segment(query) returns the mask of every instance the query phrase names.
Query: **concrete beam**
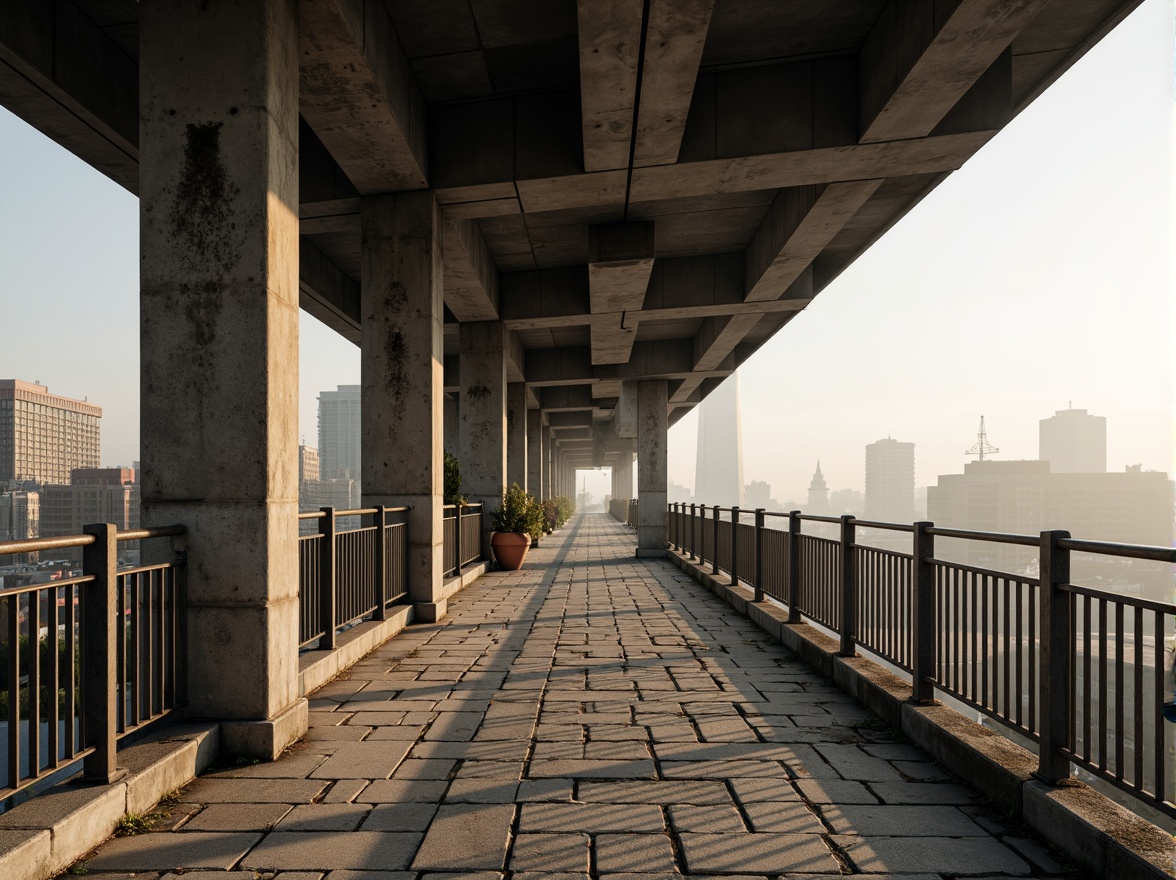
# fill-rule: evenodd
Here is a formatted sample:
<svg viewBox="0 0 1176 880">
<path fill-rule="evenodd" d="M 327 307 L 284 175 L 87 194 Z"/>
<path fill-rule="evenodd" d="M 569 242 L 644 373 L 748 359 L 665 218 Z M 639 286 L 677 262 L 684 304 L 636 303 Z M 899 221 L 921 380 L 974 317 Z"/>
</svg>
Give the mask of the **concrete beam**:
<svg viewBox="0 0 1176 880">
<path fill-rule="evenodd" d="M 636 95 L 643 12 L 643 0 L 613 0 L 603 3 L 598 0 L 578 0 L 577 9 L 584 170 L 588 172 L 627 168 L 630 158 L 633 118 Z"/>
<path fill-rule="evenodd" d="M 645 43 L 634 153 L 631 164 L 635 167 L 677 163 L 715 0 L 649 0 L 648 22 Z"/>
<path fill-rule="evenodd" d="M 744 301 L 744 256 L 739 253 L 655 260 L 643 301 L 637 309 L 625 315 L 625 327 L 635 326 L 642 321 L 667 321 L 722 316 L 739 313 L 754 314 L 795 311 L 804 307 L 809 300 L 795 297 L 780 300 Z M 585 266 L 554 270 L 537 270 L 503 273 L 500 307 L 504 325 L 516 330 L 555 328 L 593 323 Z"/>
<path fill-rule="evenodd" d="M 780 299 L 883 182 L 876 179 L 846 183 L 784 189 L 778 195 L 745 251 L 745 299 L 749 301 L 768 301 Z"/>
<path fill-rule="evenodd" d="M 637 318 L 629 319 L 627 313 L 639 310 L 643 304 L 654 262 L 655 245 L 654 226 L 652 222 L 594 225 L 589 227 L 589 258 L 588 267 L 590 308 L 592 313 L 591 332 L 592 360 L 594 364 L 616 364 L 628 361 L 635 338 Z"/>
<path fill-rule="evenodd" d="M 355 186 L 364 194 L 425 188 L 428 184 L 426 157 L 426 107 L 383 2 L 376 0 L 299 0 L 300 111 Z"/>
<path fill-rule="evenodd" d="M 595 407 L 592 394 L 592 386 L 587 384 L 581 385 L 567 385 L 555 387 L 545 387 L 537 389 L 540 409 L 547 413 L 584 410 L 589 410 Z"/>
<path fill-rule="evenodd" d="M 66 149 L 131 192 L 139 192 L 139 66 L 73 3 L 26 2 L 6 5 L 0 16 L 0 104 Z"/>
<path fill-rule="evenodd" d="M 360 344 L 360 285 L 342 271 L 310 241 L 302 236 L 299 248 L 299 304 L 302 309 L 353 343 Z"/>
<path fill-rule="evenodd" d="M 880 14 L 859 53 L 861 143 L 875 143 L 928 136 L 1008 48 L 1017 34 L 1048 4 L 1049 0 L 961 0 L 950 5 L 932 0 L 891 0 Z M 1006 115 L 1011 115 L 1011 73 L 1005 83 Z"/>
<path fill-rule="evenodd" d="M 549 427 L 556 430 L 564 428 L 579 427 L 590 427 L 593 423 L 592 410 L 584 410 L 580 411 L 549 412 L 547 420 Z"/>
<path fill-rule="evenodd" d="M 498 271 L 480 228 L 475 220 L 452 220 L 445 224 L 444 257 L 445 304 L 459 321 L 482 321 L 498 319 Z"/>
</svg>

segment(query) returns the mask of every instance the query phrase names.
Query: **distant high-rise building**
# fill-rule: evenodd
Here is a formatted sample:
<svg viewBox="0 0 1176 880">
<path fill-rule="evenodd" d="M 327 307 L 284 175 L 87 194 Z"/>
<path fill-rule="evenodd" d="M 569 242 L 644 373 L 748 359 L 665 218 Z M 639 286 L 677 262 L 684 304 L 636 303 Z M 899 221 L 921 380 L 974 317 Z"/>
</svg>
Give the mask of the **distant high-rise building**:
<svg viewBox="0 0 1176 880">
<path fill-rule="evenodd" d="M 140 524 L 140 486 L 135 481 L 133 468 L 81 468 L 72 470 L 70 484 L 49 484 L 43 487 L 41 495 L 41 516 L 40 529 L 42 538 L 81 534 L 84 526 L 95 523 L 112 523 L 120 530 L 138 529 Z M 62 554 L 62 558 L 81 559 L 81 552 L 72 550 Z"/>
<path fill-rule="evenodd" d="M 745 486 L 744 503 L 749 509 L 756 509 L 775 510 L 776 504 L 771 495 L 771 486 L 765 481 L 753 481 Z"/>
<path fill-rule="evenodd" d="M 928 488 L 928 519 L 941 526 L 982 531 L 1035 535 L 1046 529 L 1067 529 L 1075 538 L 1170 547 L 1173 540 L 1173 506 L 1176 501 L 1176 489 L 1167 474 L 1131 466 L 1118 473 L 1051 473 L 1051 462 L 1031 460 L 967 462 L 963 474 L 939 475 L 937 485 Z M 1037 549 L 997 543 L 961 542 L 961 548 L 947 541 L 936 553 L 947 558 L 1004 570 L 1020 570 L 1037 560 Z M 1171 601 L 1171 571 L 1163 572 L 1161 591 L 1151 597 Z"/>
<path fill-rule="evenodd" d="M 30 491 L 17 491 L 0 494 L 0 541 L 16 541 L 38 537 L 40 533 L 40 493 Z"/>
<path fill-rule="evenodd" d="M 889 522 L 910 523 L 914 521 L 914 444 L 887 438 L 867 445 L 865 459 L 865 485 L 864 516 L 869 520 Z"/>
<path fill-rule="evenodd" d="M 699 407 L 698 431 L 694 496 L 698 502 L 710 505 L 731 506 L 743 504 L 743 476 L 740 389 L 737 371 L 713 391 Z"/>
<path fill-rule="evenodd" d="M 804 512 L 816 515 L 827 515 L 829 510 L 829 501 L 828 488 L 820 468 L 819 460 L 808 490 L 808 501 Z"/>
<path fill-rule="evenodd" d="M 1050 462 L 1050 471 L 1055 474 L 1064 473 L 1106 473 L 1106 418 L 1088 414 L 1085 409 L 1071 409 L 1056 411 L 1054 416 L 1039 421 L 1039 460 Z"/>
<path fill-rule="evenodd" d="M 299 482 L 318 481 L 321 477 L 319 454 L 317 449 L 304 445 L 299 445 Z"/>
<path fill-rule="evenodd" d="M 14 379 L 0 379 L 0 484 L 29 480 L 38 484 L 67 483 L 74 468 L 97 467 L 100 463 L 100 431 L 101 407 L 50 393 L 47 387 Z"/>
<path fill-rule="evenodd" d="M 320 480 L 344 479 L 360 481 L 361 449 L 361 385 L 339 385 L 336 391 L 324 391 L 319 394 L 319 448 Z"/>
</svg>

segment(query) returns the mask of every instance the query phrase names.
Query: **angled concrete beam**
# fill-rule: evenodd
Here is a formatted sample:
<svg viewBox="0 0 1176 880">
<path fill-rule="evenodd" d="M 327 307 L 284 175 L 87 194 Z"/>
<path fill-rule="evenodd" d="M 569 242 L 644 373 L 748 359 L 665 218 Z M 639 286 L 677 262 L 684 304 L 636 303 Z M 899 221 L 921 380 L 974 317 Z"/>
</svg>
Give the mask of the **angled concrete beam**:
<svg viewBox="0 0 1176 880">
<path fill-rule="evenodd" d="M 526 351 L 517 333 L 507 328 L 505 333 L 504 354 L 508 382 L 525 382 Z"/>
<path fill-rule="evenodd" d="M 776 198 L 745 251 L 745 299 L 749 301 L 777 300 L 787 291 L 881 184 L 881 179 L 784 189 Z"/>
<path fill-rule="evenodd" d="M 131 192 L 139 192 L 139 66 L 73 3 L 24 2 L 6 4 L 0 15 L 0 104 L 66 149 Z"/>
<path fill-rule="evenodd" d="M 649 15 L 641 80 L 636 139 L 633 160 L 634 167 L 677 163 L 715 0 L 649 0 Z"/>
<path fill-rule="evenodd" d="M 345 338 L 358 345 L 360 341 L 360 314 L 361 304 L 360 285 L 342 271 L 313 244 L 304 237 L 300 239 L 299 256 L 299 269 L 300 307 Z"/>
<path fill-rule="evenodd" d="M 426 107 L 383 2 L 375 0 L 299 0 L 300 111 L 361 194 L 418 189 L 428 186 L 426 158 Z"/>
<path fill-rule="evenodd" d="M 498 320 L 498 273 L 480 228 L 475 220 L 452 220 L 445 224 L 444 253 L 445 304 L 459 321 Z"/>
<path fill-rule="evenodd" d="M 590 308 L 592 313 L 591 330 L 592 360 L 594 364 L 622 364 L 628 360 L 635 337 L 637 319 L 628 320 L 626 313 L 639 311 L 644 301 L 654 263 L 655 241 L 653 222 L 646 222 L 594 225 L 589 227 L 589 260 L 588 267 Z"/>
<path fill-rule="evenodd" d="M 715 318 L 705 321 L 692 342 L 693 354 L 692 360 L 694 369 L 698 371 L 712 371 L 724 368 L 736 345 L 755 327 L 762 315 L 753 314 L 742 314 L 723 318 Z"/>
<path fill-rule="evenodd" d="M 577 10 L 584 169 L 589 172 L 626 168 L 629 162 L 636 91 L 643 9 L 642 0 L 578 0 Z"/>
<path fill-rule="evenodd" d="M 891 0 L 878 17 L 860 52 L 860 116 L 861 144 L 923 137 L 931 133 L 1007 49 L 1020 31 L 1048 4 L 1049 0 L 960 0 L 952 5 L 932 0 Z M 1011 87 L 1006 86 L 1007 113 L 1011 113 Z"/>
</svg>

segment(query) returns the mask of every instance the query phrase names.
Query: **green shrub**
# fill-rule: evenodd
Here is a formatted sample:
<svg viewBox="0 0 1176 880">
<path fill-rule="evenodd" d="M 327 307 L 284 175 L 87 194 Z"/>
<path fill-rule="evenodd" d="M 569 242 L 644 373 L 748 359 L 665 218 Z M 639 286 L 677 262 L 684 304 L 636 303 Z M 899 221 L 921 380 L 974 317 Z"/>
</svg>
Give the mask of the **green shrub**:
<svg viewBox="0 0 1176 880">
<path fill-rule="evenodd" d="M 443 503 L 447 505 L 454 504 L 464 504 L 466 499 L 460 494 L 461 480 L 460 461 L 449 452 L 444 452 L 443 484 Z"/>
<path fill-rule="evenodd" d="M 540 540 L 545 530 L 545 520 L 542 506 L 529 494 L 514 482 L 506 492 L 499 507 L 491 513 L 491 523 L 494 531 L 519 533 L 529 535 L 533 541 Z"/>
<path fill-rule="evenodd" d="M 551 530 L 561 528 L 571 517 L 576 510 L 573 503 L 566 495 L 545 499 L 542 504 L 546 527 Z"/>
</svg>

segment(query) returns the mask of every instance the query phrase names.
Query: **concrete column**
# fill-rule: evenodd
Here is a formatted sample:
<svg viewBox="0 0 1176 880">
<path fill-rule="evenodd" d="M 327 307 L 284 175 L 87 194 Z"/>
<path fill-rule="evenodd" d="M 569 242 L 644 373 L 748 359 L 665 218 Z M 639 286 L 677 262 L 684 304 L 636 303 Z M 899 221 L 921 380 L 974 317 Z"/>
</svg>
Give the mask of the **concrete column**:
<svg viewBox="0 0 1176 880">
<path fill-rule="evenodd" d="M 517 483 L 521 488 L 527 489 L 527 463 L 526 384 L 521 382 L 508 383 L 507 395 L 507 485 Z"/>
<path fill-rule="evenodd" d="M 558 479 L 556 474 L 557 454 L 552 432 L 549 428 L 543 427 L 545 461 L 544 472 L 544 489 L 546 497 L 558 497 Z"/>
<path fill-rule="evenodd" d="M 361 458 L 363 505 L 409 506 L 408 589 L 418 620 L 434 621 L 444 616 L 442 502 L 443 480 L 443 336 L 442 221 L 439 206 L 428 190 L 401 194 L 364 197 L 361 201 L 362 242 L 361 247 Z"/>
<path fill-rule="evenodd" d="M 187 680 L 190 717 L 221 720 L 222 753 L 272 759 L 307 730 L 307 703 L 298 690 L 297 428 L 298 424 L 298 33 L 296 0 L 204 4 L 161 0 L 139 5 L 140 84 L 141 424 L 143 522 L 148 525 L 179 523 L 187 525 Z"/>
<path fill-rule="evenodd" d="M 631 452 L 624 452 L 619 458 L 616 471 L 618 490 L 620 493 L 619 497 L 630 499 L 633 497 L 633 456 Z"/>
<path fill-rule="evenodd" d="M 505 331 L 501 322 L 462 322 L 459 327 L 461 359 L 460 370 L 461 406 L 460 417 L 460 437 L 463 492 L 471 503 L 484 503 L 482 555 L 490 559 L 490 513 L 500 505 L 505 489 L 506 467 L 506 400 Z"/>
<path fill-rule="evenodd" d="M 460 450 L 460 430 L 459 415 L 460 403 L 457 394 L 447 394 L 445 398 L 443 419 L 444 425 L 444 446 L 446 451 L 455 456 L 459 456 Z"/>
<path fill-rule="evenodd" d="M 637 531 L 638 542 L 637 557 L 666 556 L 667 453 L 668 409 L 668 389 L 666 380 L 650 380 L 638 382 L 638 485 L 639 519 Z"/>
<path fill-rule="evenodd" d="M 527 490 L 537 498 L 541 500 L 545 498 L 542 474 L 543 457 L 541 412 L 537 409 L 528 409 L 526 413 L 527 475 Z"/>
</svg>

